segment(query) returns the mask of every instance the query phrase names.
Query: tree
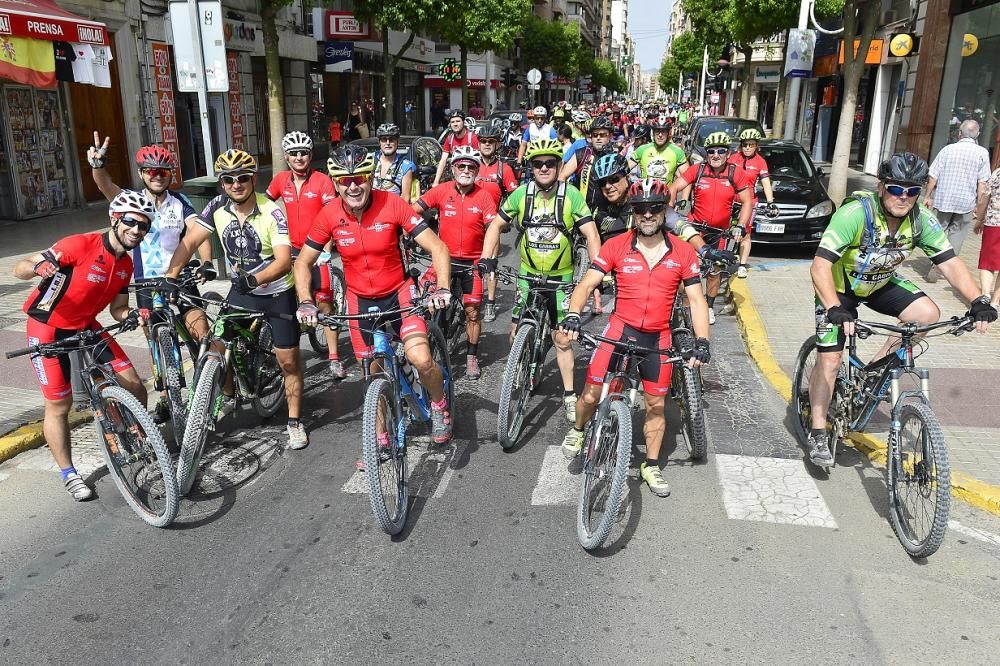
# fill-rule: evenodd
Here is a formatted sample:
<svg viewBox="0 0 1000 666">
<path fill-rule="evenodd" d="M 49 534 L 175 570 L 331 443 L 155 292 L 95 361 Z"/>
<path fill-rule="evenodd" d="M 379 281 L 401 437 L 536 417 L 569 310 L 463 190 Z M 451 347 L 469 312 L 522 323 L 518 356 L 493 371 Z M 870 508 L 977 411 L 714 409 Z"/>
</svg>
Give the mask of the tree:
<svg viewBox="0 0 1000 666">
<path fill-rule="evenodd" d="M 674 58 L 670 57 L 665 59 L 660 67 L 658 79 L 660 87 L 664 92 L 669 90 L 676 85 L 680 74 L 680 70 Z"/>
<path fill-rule="evenodd" d="M 579 67 L 578 60 L 578 46 L 580 39 L 578 24 L 574 22 L 568 23 L 550 22 L 531 15 L 526 23 L 518 43 L 520 47 L 522 62 L 526 68 L 537 68 L 541 70 L 550 70 L 560 75 L 569 77 L 576 76 Z"/>
<path fill-rule="evenodd" d="M 713 37 L 710 43 L 696 33 L 690 32 L 685 32 L 673 39 L 671 43 L 671 56 L 681 73 L 700 72 L 702 68 L 704 47 L 709 46 L 711 51 L 713 47 L 721 47 L 722 43 Z"/>
<path fill-rule="evenodd" d="M 285 170 L 286 166 L 281 145 L 281 141 L 285 133 L 285 117 L 283 79 L 280 64 L 276 19 L 277 11 L 292 4 L 292 0 L 260 0 L 260 10 L 267 77 L 269 129 L 272 167 L 275 172 Z"/>
</svg>

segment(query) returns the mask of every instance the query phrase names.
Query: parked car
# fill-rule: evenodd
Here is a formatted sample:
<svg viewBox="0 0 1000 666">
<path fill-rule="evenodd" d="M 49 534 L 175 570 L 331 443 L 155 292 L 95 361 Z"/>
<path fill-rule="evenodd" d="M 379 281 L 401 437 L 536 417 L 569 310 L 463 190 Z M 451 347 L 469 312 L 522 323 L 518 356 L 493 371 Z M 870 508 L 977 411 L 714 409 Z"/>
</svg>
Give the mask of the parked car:
<svg viewBox="0 0 1000 666">
<path fill-rule="evenodd" d="M 704 158 L 704 142 L 708 135 L 720 131 L 726 132 L 734 141 L 734 150 L 738 145 L 738 136 L 744 130 L 750 128 L 757 129 L 763 136 L 764 130 L 758 121 L 734 117 L 712 116 L 698 117 L 691 125 L 682 147 L 689 156 L 691 163 L 701 162 Z"/>
<path fill-rule="evenodd" d="M 415 163 L 417 167 L 417 179 L 421 194 L 427 190 L 433 180 L 442 152 L 441 144 L 435 138 L 411 135 L 402 135 L 400 139 L 399 148 L 400 153 Z M 358 139 L 350 142 L 350 145 L 359 145 L 372 152 L 379 151 L 379 143 L 377 138 L 370 137 L 366 139 Z"/>
</svg>

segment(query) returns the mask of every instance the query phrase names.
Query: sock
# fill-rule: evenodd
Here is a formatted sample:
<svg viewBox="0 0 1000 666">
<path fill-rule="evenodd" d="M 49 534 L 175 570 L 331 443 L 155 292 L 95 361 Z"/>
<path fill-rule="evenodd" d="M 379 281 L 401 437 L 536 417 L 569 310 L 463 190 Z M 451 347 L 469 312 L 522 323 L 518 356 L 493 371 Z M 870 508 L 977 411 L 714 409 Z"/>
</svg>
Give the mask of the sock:
<svg viewBox="0 0 1000 666">
<path fill-rule="evenodd" d="M 476 356 L 478 351 L 478 343 L 472 344 L 474 343 L 469 343 L 467 352 L 469 356 Z"/>
<path fill-rule="evenodd" d="M 77 471 L 74 466 L 71 465 L 70 467 L 60 470 L 63 482 L 65 482 L 68 477 L 73 474 L 77 474 Z"/>
<path fill-rule="evenodd" d="M 574 425 L 572 428 L 575 432 L 579 433 L 583 433 L 584 431 L 584 429 L 582 428 L 578 428 Z"/>
<path fill-rule="evenodd" d="M 658 460 L 646 458 L 643 464 L 648 468 L 658 468 Z"/>
<path fill-rule="evenodd" d="M 298 426 L 300 422 L 298 418 L 289 418 L 287 422 L 287 425 L 294 428 Z"/>
<path fill-rule="evenodd" d="M 706 297 L 707 302 L 710 308 L 714 307 L 714 303 L 716 298 L 715 296 L 710 296 Z"/>
<path fill-rule="evenodd" d="M 574 396 L 575 398 L 575 391 L 573 390 L 564 390 L 564 398 L 567 397 Z"/>
<path fill-rule="evenodd" d="M 810 435 L 815 437 L 816 436 L 824 436 L 826 433 L 825 429 L 822 428 L 818 429 L 814 428 L 810 430 Z"/>
<path fill-rule="evenodd" d="M 431 402 L 431 406 L 439 411 L 444 411 L 447 407 L 447 399 L 445 395 L 439 402 Z"/>
<path fill-rule="evenodd" d="M 328 354 L 328 360 L 331 361 L 339 361 L 339 354 L 335 352 L 332 352 Z"/>
<path fill-rule="evenodd" d="M 487 296 L 486 303 L 491 305 L 495 304 L 495 297 L 492 298 L 488 297 Z"/>
</svg>

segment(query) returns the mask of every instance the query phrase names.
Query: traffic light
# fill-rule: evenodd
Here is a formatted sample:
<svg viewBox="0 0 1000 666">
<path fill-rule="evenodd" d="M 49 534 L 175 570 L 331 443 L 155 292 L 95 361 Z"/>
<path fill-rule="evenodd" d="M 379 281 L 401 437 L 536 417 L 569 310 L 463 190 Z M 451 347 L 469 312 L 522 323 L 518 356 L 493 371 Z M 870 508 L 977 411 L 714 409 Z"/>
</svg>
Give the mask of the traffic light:
<svg viewBox="0 0 1000 666">
<path fill-rule="evenodd" d="M 509 88 L 514 86 L 516 82 L 516 79 L 514 71 L 508 67 L 503 68 L 503 77 L 504 85 Z"/>
</svg>

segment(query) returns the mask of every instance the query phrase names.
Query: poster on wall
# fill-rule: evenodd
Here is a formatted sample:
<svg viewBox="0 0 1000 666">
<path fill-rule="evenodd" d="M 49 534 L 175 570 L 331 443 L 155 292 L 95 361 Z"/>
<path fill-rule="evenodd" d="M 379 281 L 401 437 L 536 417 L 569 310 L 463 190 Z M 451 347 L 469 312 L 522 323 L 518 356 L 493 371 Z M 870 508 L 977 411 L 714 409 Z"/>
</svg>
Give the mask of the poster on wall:
<svg viewBox="0 0 1000 666">
<path fill-rule="evenodd" d="M 245 136 L 242 103 L 242 97 L 240 87 L 239 54 L 234 51 L 227 51 L 227 66 L 229 86 L 227 95 L 229 104 L 229 115 L 232 139 L 231 144 L 234 149 L 245 150 Z"/>
<path fill-rule="evenodd" d="M 156 97 L 156 107 L 159 114 L 161 143 L 179 159 L 179 149 L 177 139 L 176 116 L 170 60 L 169 48 L 167 44 L 158 42 L 151 42 L 153 60 Z M 183 181 L 179 166 L 173 170 L 173 183 L 179 188 Z"/>
</svg>

